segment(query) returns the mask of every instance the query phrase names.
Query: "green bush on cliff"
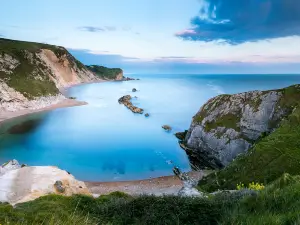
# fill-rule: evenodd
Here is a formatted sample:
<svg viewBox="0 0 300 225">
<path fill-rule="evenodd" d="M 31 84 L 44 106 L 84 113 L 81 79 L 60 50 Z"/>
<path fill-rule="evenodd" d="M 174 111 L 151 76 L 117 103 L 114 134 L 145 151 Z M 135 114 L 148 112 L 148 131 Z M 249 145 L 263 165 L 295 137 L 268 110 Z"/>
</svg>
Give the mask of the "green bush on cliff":
<svg viewBox="0 0 300 225">
<path fill-rule="evenodd" d="M 86 66 L 87 68 L 98 76 L 103 79 L 114 80 L 116 79 L 118 75 L 123 73 L 122 69 L 118 68 L 108 68 L 103 66 L 93 65 L 89 65 L 91 66 Z"/>
</svg>

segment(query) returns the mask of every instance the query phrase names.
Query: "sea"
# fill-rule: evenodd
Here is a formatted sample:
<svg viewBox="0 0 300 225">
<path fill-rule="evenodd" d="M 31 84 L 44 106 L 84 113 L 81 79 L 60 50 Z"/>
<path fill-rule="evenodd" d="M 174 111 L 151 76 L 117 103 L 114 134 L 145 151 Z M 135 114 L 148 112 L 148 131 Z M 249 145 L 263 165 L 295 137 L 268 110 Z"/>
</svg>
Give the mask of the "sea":
<svg viewBox="0 0 300 225">
<path fill-rule="evenodd" d="M 126 81 L 120 81 L 86 84 L 75 86 L 67 90 L 67 95 L 89 103 L 86 105 L 67 108 L 61 108 L 50 111 L 23 116 L 6 121 L 0 125 L 0 164 L 12 159 L 17 159 L 20 163 L 32 166 L 56 166 L 69 172 L 79 179 L 85 181 L 121 181 L 146 179 L 169 175 L 173 174 L 172 170 L 175 165 L 186 172 L 191 170 L 187 155 L 180 147 L 174 134 L 189 128 L 192 118 L 206 101 L 215 96 L 222 94 L 231 94 L 254 90 L 265 90 L 282 88 L 295 84 L 300 84 L 300 75 L 261 75 L 250 75 L 242 74 L 228 75 L 148 74 L 135 74 L 129 76 L 140 80 Z M 118 98 L 129 94 L 133 97 L 132 101 L 134 105 L 144 109 L 145 113 L 151 114 L 147 118 L 143 115 L 133 113 L 124 106 L 118 103 Z M 162 125 L 168 125 L 172 127 L 172 131 L 168 132 L 162 129 Z M 137 88 L 137 92 L 132 92 L 133 88 Z"/>
</svg>

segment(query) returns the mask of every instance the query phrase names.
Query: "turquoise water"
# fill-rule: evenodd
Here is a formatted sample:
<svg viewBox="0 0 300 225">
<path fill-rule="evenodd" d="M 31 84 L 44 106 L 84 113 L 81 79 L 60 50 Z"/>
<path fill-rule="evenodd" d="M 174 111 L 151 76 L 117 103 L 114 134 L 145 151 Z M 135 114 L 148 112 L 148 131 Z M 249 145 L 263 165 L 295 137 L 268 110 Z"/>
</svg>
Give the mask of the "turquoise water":
<svg viewBox="0 0 300 225">
<path fill-rule="evenodd" d="M 246 75 L 242 76 L 232 75 L 216 75 L 212 76 L 194 75 L 133 75 L 140 81 L 116 82 L 111 82 L 88 84 L 73 87 L 68 91 L 68 95 L 77 97 L 77 99 L 87 101 L 88 105 L 76 107 L 59 109 L 49 112 L 30 115 L 8 121 L 1 125 L 0 146 L 0 164 L 13 158 L 30 165 L 55 165 L 70 172 L 78 179 L 90 181 L 110 181 L 131 180 L 162 176 L 172 174 L 172 166 L 178 166 L 186 171 L 190 170 L 188 159 L 184 151 L 179 148 L 177 140 L 173 134 L 178 131 L 183 131 L 189 127 L 192 117 L 208 99 L 219 94 L 230 93 L 235 93 L 252 90 L 262 90 L 280 88 L 293 84 L 300 83 L 300 76 L 284 75 Z M 149 118 L 134 114 L 118 102 L 118 98 L 127 94 L 139 97 L 133 100 L 134 104 L 142 108 L 150 114 Z M 14 125 L 29 121 L 37 121 L 33 129 L 27 132 L 6 132 Z M 171 125 L 173 129 L 171 133 L 166 132 L 160 127 L 165 124 Z M 132 88 L 137 88 L 139 92 L 131 93 Z"/>
</svg>

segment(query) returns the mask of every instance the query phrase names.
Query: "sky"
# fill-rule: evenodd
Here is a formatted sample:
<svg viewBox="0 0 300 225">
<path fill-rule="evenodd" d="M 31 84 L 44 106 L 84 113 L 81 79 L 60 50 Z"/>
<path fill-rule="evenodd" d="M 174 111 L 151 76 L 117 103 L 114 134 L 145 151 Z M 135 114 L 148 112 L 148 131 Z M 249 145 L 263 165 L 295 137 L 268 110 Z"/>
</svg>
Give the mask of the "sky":
<svg viewBox="0 0 300 225">
<path fill-rule="evenodd" d="M 25 0 L 10 0 L 1 2 L 1 8 L 6 9 L 1 11 L 0 18 L 0 36 L 5 38 L 46 43 L 64 46 L 80 60 L 86 64 L 96 64 L 111 67 L 120 67 L 127 73 L 193 73 L 197 74 L 232 73 L 242 74 L 259 73 L 300 73 L 300 0 L 294 0 L 129 0 Z"/>
</svg>

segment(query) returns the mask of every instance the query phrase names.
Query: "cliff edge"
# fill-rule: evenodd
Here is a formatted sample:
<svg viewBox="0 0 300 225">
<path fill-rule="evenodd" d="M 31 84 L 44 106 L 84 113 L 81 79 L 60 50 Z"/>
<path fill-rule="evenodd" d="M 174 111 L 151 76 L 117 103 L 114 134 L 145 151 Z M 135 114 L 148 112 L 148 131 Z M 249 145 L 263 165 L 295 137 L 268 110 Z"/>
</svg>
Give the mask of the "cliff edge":
<svg viewBox="0 0 300 225">
<path fill-rule="evenodd" d="M 30 108 L 35 108 L 41 105 L 46 106 L 60 101 L 65 97 L 60 94 L 59 89 L 67 87 L 72 85 L 100 80 L 97 76 L 90 71 L 81 63 L 72 56 L 65 48 L 57 46 L 45 44 L 19 41 L 4 39 L 0 39 L 0 111 L 15 111 Z"/>
<path fill-rule="evenodd" d="M 247 152 L 257 141 L 273 132 L 279 126 L 281 121 L 293 112 L 300 102 L 300 85 L 295 85 L 284 89 L 264 91 L 254 91 L 230 95 L 221 95 L 211 99 L 205 104 L 193 118 L 191 125 L 182 143 L 182 145 L 189 155 L 194 166 L 200 168 L 206 167 L 217 168 L 222 168 L 228 165 L 239 155 Z"/>
<path fill-rule="evenodd" d="M 102 66 L 94 65 L 90 65 L 85 67 L 89 68 L 88 69 L 101 79 L 108 80 L 113 80 L 120 81 L 124 80 L 123 70 L 119 68 L 109 68 Z"/>
</svg>

